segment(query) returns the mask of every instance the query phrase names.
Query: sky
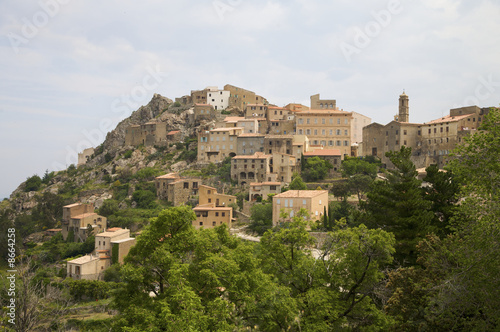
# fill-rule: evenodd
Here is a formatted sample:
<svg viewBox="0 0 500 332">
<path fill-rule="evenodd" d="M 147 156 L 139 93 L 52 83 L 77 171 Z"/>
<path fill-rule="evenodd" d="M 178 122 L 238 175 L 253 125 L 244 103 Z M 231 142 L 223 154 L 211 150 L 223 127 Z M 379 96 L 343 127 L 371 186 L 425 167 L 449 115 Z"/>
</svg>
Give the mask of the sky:
<svg viewBox="0 0 500 332">
<path fill-rule="evenodd" d="M 9 196 L 18 185 L 32 175 L 65 168 L 76 161 L 77 152 L 103 142 L 106 133 L 157 93 L 172 99 L 209 86 L 234 85 L 251 90 L 280 106 L 293 102 L 309 105 L 311 95 L 320 93 L 322 99 L 336 99 L 338 108 L 363 114 L 382 124 L 390 122 L 398 111 L 398 97 L 404 91 L 410 98 L 410 122 L 427 122 L 447 114 L 451 108 L 474 105 L 482 107 L 498 106 L 500 101 L 500 3 L 495 0 L 462 1 L 458 0 L 339 0 L 335 1 L 313 0 L 268 1 L 264 0 L 193 0 L 175 1 L 145 0 L 141 1 L 123 0 L 94 1 L 58 0 L 22 1 L 5 0 L 0 2 L 0 198 Z"/>
</svg>

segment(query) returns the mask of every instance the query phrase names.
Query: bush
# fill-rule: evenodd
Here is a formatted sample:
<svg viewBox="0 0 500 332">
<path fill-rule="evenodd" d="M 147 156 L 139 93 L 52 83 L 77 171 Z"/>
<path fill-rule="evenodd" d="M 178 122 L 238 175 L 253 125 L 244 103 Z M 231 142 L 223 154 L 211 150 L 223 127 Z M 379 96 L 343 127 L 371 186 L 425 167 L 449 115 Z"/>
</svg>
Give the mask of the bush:
<svg viewBox="0 0 500 332">
<path fill-rule="evenodd" d="M 123 158 L 126 159 L 127 159 L 131 158 L 133 152 L 132 150 L 128 150 L 123 154 Z"/>
<path fill-rule="evenodd" d="M 251 211 L 251 218 L 252 222 L 249 226 L 249 229 L 256 232 L 260 235 L 263 235 L 268 229 L 272 228 L 272 203 L 267 203 L 265 204 L 256 204 L 252 206 Z"/>
<path fill-rule="evenodd" d="M 39 189 L 42 183 L 42 179 L 37 175 L 36 174 L 31 177 L 27 178 L 25 185 L 25 192 L 36 191 Z"/>
<path fill-rule="evenodd" d="M 148 190 L 136 190 L 133 194 L 132 199 L 137 203 L 137 207 L 139 208 L 148 209 L 152 209 L 156 207 L 156 205 L 155 198 L 156 200 L 155 194 Z"/>
<path fill-rule="evenodd" d="M 107 217 L 115 213 L 119 210 L 118 203 L 116 200 L 110 199 L 108 199 L 104 201 L 103 204 L 99 210 L 99 214 L 105 217 Z"/>
<path fill-rule="evenodd" d="M 160 171 L 156 169 L 150 167 L 146 167 L 142 169 L 138 170 L 134 177 L 139 180 L 153 180 L 158 174 L 159 176 Z"/>
</svg>

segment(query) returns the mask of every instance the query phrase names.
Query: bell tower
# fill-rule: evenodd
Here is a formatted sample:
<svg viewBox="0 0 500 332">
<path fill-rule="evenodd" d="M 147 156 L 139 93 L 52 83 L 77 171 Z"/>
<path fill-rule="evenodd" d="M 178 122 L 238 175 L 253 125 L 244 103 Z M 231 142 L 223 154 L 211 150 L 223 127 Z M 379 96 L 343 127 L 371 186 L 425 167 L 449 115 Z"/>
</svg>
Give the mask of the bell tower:
<svg viewBox="0 0 500 332">
<path fill-rule="evenodd" d="M 401 122 L 409 122 L 409 99 L 408 94 L 407 96 L 403 90 L 403 94 L 399 96 L 399 112 L 398 121 Z"/>
</svg>

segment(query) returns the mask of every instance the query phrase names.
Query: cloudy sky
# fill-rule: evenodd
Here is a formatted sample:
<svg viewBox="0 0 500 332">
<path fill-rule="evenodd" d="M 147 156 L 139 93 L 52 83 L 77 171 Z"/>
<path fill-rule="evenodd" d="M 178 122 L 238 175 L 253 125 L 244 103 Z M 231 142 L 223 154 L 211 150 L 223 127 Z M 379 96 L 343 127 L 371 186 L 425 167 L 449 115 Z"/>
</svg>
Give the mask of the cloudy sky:
<svg viewBox="0 0 500 332">
<path fill-rule="evenodd" d="M 498 106 L 500 99 L 500 2 L 491 0 L 464 1 L 458 0 L 363 0 L 353 1 L 291 0 L 287 1 L 243 0 L 193 0 L 175 1 L 145 0 L 141 1 L 121 0 L 96 1 L 56 0 L 23 1 L 5 0 L 0 2 L 0 147 L 0 197 L 8 197 L 18 184 L 33 174 L 43 175 L 44 171 L 59 169 L 76 161 L 76 153 L 86 147 L 100 144 L 106 132 L 157 93 L 172 99 L 207 86 L 222 86 L 228 83 L 252 90 L 278 105 L 297 102 L 309 105 L 309 95 L 320 93 L 323 99 L 336 99 L 340 108 L 365 114 L 380 123 L 388 123 L 397 112 L 398 97 L 404 89 L 410 98 L 410 122 L 426 122 L 449 113 L 450 108 L 476 104 L 481 107 Z"/>
</svg>

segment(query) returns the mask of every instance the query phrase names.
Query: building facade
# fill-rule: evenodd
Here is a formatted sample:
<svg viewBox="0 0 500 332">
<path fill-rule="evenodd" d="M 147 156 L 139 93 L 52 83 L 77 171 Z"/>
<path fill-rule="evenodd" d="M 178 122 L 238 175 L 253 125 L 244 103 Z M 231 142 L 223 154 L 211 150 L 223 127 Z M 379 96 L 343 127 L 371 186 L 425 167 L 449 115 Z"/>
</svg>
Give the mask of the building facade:
<svg viewBox="0 0 500 332">
<path fill-rule="evenodd" d="M 325 207 L 327 212 L 328 208 L 328 191 L 324 190 L 290 190 L 273 196 L 273 226 L 277 225 L 281 222 L 287 222 L 297 215 L 301 209 L 305 209 L 309 214 L 309 220 L 319 220 L 324 215 Z M 285 216 L 285 218 L 280 217 L 282 212 Z"/>
</svg>

